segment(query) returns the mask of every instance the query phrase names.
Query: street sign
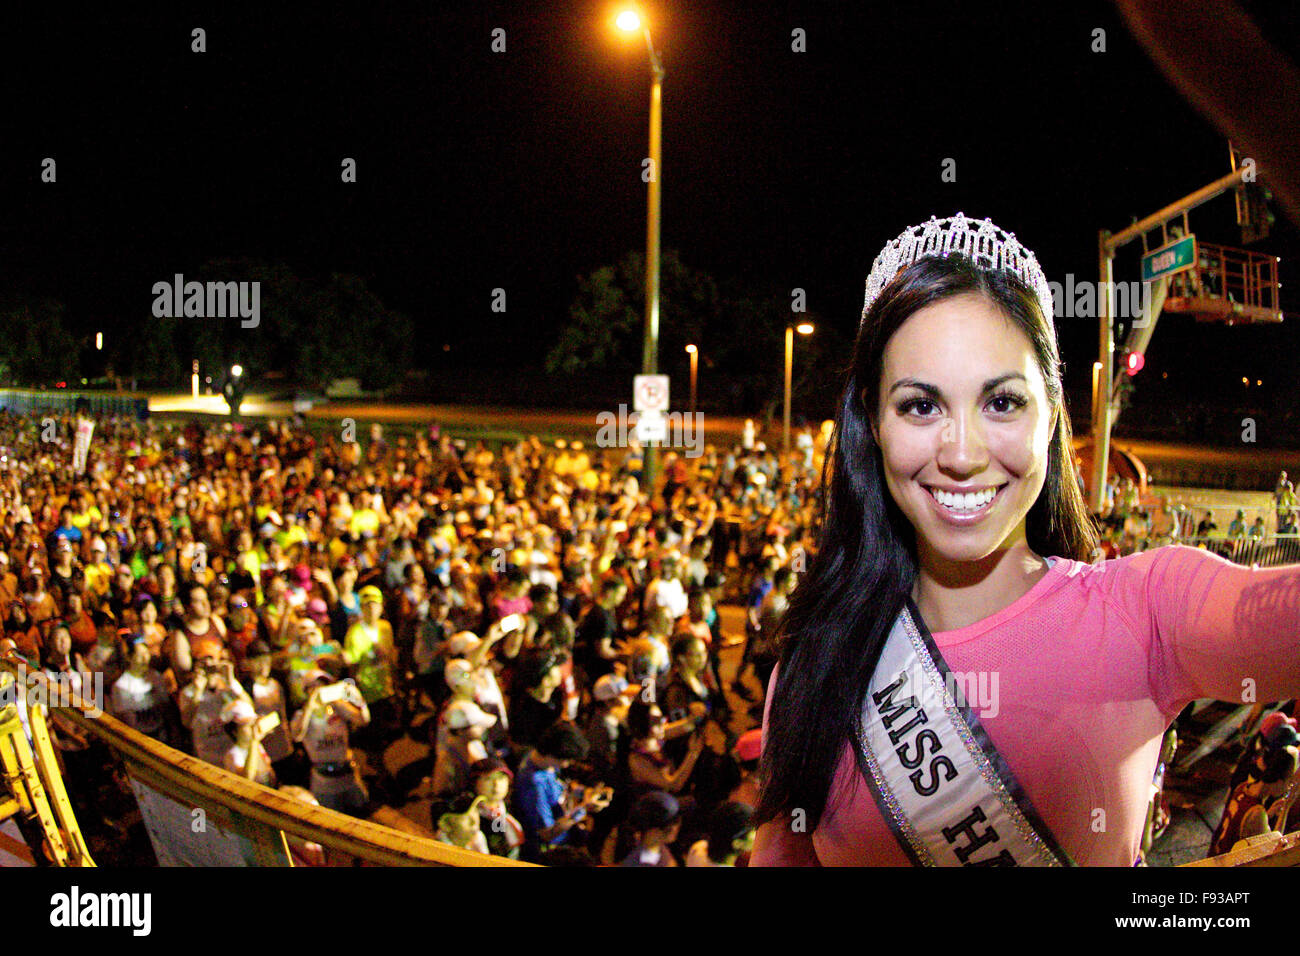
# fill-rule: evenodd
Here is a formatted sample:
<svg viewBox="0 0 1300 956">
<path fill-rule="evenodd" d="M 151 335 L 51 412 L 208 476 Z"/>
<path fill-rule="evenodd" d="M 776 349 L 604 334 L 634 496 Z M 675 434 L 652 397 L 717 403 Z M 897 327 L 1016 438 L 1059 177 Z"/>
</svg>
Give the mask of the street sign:
<svg viewBox="0 0 1300 956">
<path fill-rule="evenodd" d="M 635 430 L 637 440 L 644 444 L 650 442 L 662 442 L 667 440 L 667 420 L 661 411 L 654 410 L 639 412 Z"/>
<path fill-rule="evenodd" d="M 1198 260 L 1196 239 L 1194 235 L 1189 235 L 1145 254 L 1141 261 L 1141 281 L 1152 281 L 1170 275 L 1189 270 L 1195 267 Z"/>
<path fill-rule="evenodd" d="M 638 412 L 656 411 L 661 412 L 667 411 L 669 402 L 669 375 L 635 375 L 634 380 L 634 410 Z"/>
</svg>

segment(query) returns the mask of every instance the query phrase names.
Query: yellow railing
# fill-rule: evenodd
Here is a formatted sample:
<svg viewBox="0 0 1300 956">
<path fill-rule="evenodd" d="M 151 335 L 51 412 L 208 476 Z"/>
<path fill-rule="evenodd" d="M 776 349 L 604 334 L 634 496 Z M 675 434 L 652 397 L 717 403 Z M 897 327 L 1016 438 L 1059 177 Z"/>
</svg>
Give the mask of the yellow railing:
<svg viewBox="0 0 1300 956">
<path fill-rule="evenodd" d="M 131 728 L 107 714 L 91 717 L 98 710 L 73 697 L 56 704 L 52 690 L 46 699 L 51 701 L 50 711 L 94 736 L 125 762 L 130 777 L 171 801 L 203 811 L 203 817 L 223 821 L 226 826 L 247 827 L 246 837 L 252 842 L 263 841 L 257 859 L 263 862 L 288 858 L 266 842 L 264 834 L 279 834 L 280 847 L 286 834 L 370 864 L 389 866 L 528 866 L 502 857 L 484 855 L 321 807 L 311 806 L 163 744 Z M 0 667 L 19 677 L 19 670 L 7 661 L 0 661 Z M 44 675 L 26 674 L 28 682 L 41 680 Z"/>
</svg>

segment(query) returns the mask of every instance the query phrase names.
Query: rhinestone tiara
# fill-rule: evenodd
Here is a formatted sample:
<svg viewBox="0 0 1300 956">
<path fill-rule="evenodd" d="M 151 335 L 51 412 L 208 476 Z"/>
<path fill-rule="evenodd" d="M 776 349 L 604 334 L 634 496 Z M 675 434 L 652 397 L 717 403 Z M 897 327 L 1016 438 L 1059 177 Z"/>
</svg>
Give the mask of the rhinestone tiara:
<svg viewBox="0 0 1300 956">
<path fill-rule="evenodd" d="M 884 247 L 875 260 L 867 280 L 862 319 L 886 285 L 904 268 L 925 257 L 960 255 L 987 269 L 1004 270 L 1017 276 L 1033 290 L 1049 327 L 1053 328 L 1053 301 L 1050 287 L 1034 253 L 1022 246 L 1013 233 L 1008 233 L 986 218 L 981 221 L 969 219 L 959 211 L 956 216 L 940 220 L 932 216 L 927 223 L 909 227 Z"/>
</svg>

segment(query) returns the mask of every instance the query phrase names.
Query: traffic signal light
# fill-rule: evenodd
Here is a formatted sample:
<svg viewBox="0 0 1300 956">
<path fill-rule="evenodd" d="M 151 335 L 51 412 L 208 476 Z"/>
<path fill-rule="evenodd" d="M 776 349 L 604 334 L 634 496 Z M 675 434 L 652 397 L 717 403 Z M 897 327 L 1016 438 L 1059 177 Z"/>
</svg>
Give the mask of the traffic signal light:
<svg viewBox="0 0 1300 956">
<path fill-rule="evenodd" d="M 1126 354 L 1125 363 L 1125 371 L 1130 377 L 1134 376 L 1144 367 L 1145 361 L 1144 354 L 1137 352 L 1130 352 Z"/>
<path fill-rule="evenodd" d="M 1249 244 L 1267 237 L 1276 217 L 1267 205 L 1272 199 L 1272 194 L 1260 181 L 1242 183 L 1238 190 L 1237 215 L 1238 224 L 1241 228 L 1243 244 Z"/>
</svg>

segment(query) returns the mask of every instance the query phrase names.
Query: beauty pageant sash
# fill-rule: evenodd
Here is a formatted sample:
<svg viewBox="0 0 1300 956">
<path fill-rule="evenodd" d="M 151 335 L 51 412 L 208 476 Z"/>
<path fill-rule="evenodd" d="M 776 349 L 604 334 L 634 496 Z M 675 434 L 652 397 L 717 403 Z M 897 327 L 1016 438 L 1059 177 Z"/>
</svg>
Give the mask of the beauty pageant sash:
<svg viewBox="0 0 1300 956">
<path fill-rule="evenodd" d="M 855 745 L 860 765 L 886 822 L 913 863 L 924 866 L 1069 866 L 1074 865 L 1036 813 L 980 723 L 975 707 L 996 713 L 996 682 L 951 674 L 910 596 L 892 627 L 864 700 Z M 968 696 L 986 696 L 991 683 L 994 700 L 970 700 Z"/>
</svg>

